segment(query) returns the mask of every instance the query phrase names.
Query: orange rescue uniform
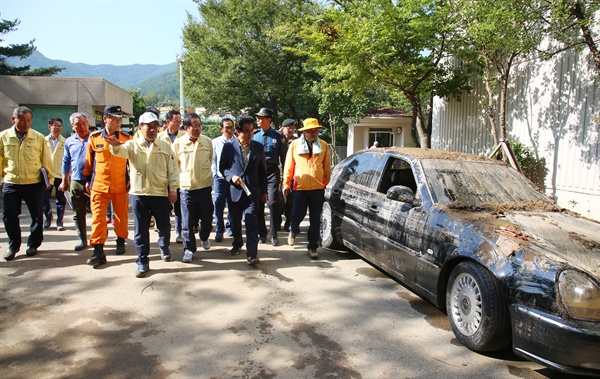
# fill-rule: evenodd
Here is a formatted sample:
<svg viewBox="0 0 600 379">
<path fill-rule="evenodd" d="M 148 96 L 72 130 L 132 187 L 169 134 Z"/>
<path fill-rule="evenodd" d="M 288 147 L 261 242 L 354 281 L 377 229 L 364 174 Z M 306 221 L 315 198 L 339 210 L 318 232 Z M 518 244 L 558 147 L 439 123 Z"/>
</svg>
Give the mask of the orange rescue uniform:
<svg viewBox="0 0 600 379">
<path fill-rule="evenodd" d="M 105 127 L 100 131 L 90 134 L 87 148 L 84 175 L 91 176 L 90 188 L 91 192 L 90 205 L 92 213 L 92 232 L 90 240 L 91 245 L 99 244 L 104 245 L 108 232 L 108 227 L 106 219 L 106 214 L 109 202 L 112 202 L 114 218 L 115 220 L 114 229 L 116 236 L 125 239 L 128 235 L 128 207 L 127 178 L 127 159 L 114 156 L 109 149 L 109 145 L 104 138 L 108 135 Z M 123 132 L 118 132 L 114 135 L 123 143 L 132 138 Z"/>
</svg>

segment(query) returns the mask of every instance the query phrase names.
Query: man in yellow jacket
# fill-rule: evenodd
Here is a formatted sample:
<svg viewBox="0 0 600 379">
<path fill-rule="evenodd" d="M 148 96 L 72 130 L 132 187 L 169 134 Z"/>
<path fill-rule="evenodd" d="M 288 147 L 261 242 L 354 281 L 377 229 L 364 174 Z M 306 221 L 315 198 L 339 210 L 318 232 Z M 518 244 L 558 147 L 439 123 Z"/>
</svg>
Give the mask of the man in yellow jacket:
<svg viewBox="0 0 600 379">
<path fill-rule="evenodd" d="M 43 232 L 42 191 L 45 186 L 41 169 L 45 170 L 49 183 L 54 183 L 54 174 L 50 151 L 42 134 L 30 129 L 33 117 L 31 109 L 24 107 L 16 107 L 13 112 L 11 119 L 14 126 L 0 133 L 0 170 L 3 180 L 3 220 L 8 239 L 8 247 L 4 254 L 4 259 L 8 261 L 12 260 L 20 249 L 21 241 L 21 231 L 19 219 L 21 212 L 21 204 L 24 200 L 31 215 L 30 234 L 27 243 L 26 256 L 33 256 L 37 254 L 37 250 L 43 240 Z"/>
<path fill-rule="evenodd" d="M 212 224 L 214 207 L 212 199 L 212 190 L 213 178 L 211 167 L 213 156 L 213 146 L 210 138 L 202 134 L 202 121 L 197 113 L 189 113 L 184 116 L 183 124 L 187 135 L 174 140 L 173 149 L 178 163 L 180 179 L 180 195 L 182 222 L 182 232 L 184 251 L 183 262 L 191 263 L 197 248 L 194 232 L 194 226 L 199 219 L 200 225 L 199 235 L 203 249 L 210 250 L 209 236 L 212 230 Z"/>
<path fill-rule="evenodd" d="M 306 214 L 307 208 L 309 209 L 308 249 L 308 253 L 311 259 L 318 259 L 317 249 L 320 241 L 320 219 L 324 198 L 324 191 L 330 179 L 331 157 L 328 144 L 318 138 L 319 131 L 322 127 L 315 118 L 309 118 L 303 121 L 303 128 L 297 129 L 304 134 L 290 144 L 287 154 L 284 171 L 283 195 L 287 196 L 294 190 L 294 195 L 291 214 L 291 230 L 288 237 L 288 245 L 294 245 L 296 237 L 300 233 L 299 226 Z M 293 182 L 294 188 L 291 188 Z"/>
<path fill-rule="evenodd" d="M 50 148 L 55 176 L 54 182 L 51 182 L 50 188 L 43 191 L 43 211 L 45 216 L 44 227 L 46 229 L 50 228 L 53 219 L 52 208 L 50 203 L 51 193 L 54 186 L 55 191 L 57 219 L 56 223 L 58 232 L 64 230 L 63 222 L 66 200 L 64 192 L 57 190 L 62 182 L 61 174 L 66 139 L 61 135 L 63 128 L 62 118 L 53 117 L 48 120 L 48 127 L 50 134 L 45 137 L 47 145 Z"/>
<path fill-rule="evenodd" d="M 149 270 L 149 256 L 150 246 L 149 229 L 151 216 L 154 215 L 159 234 L 158 245 L 161 252 L 161 258 L 165 261 L 169 261 L 171 257 L 169 248 L 170 240 L 170 205 L 176 201 L 177 194 L 176 190 L 179 186 L 179 172 L 173 151 L 169 142 L 157 139 L 159 122 L 157 116 L 151 112 L 145 112 L 139 118 L 139 125 L 140 137 L 123 143 L 114 136 L 106 136 L 106 140 L 110 145 L 110 152 L 118 157 L 129 159 L 130 167 L 130 194 L 134 219 L 134 241 L 138 256 L 136 262 L 138 266 L 135 273 L 135 277 L 144 277 Z"/>
</svg>

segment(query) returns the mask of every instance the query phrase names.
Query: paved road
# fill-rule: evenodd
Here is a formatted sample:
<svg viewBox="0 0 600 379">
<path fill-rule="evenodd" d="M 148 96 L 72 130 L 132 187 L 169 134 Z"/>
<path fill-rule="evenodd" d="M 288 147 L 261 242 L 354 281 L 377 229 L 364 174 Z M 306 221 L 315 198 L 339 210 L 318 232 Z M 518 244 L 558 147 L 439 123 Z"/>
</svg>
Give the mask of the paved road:
<svg viewBox="0 0 600 379">
<path fill-rule="evenodd" d="M 24 256 L 25 245 L 13 261 L 0 263 L 0 378 L 191 378 L 511 378 L 558 378 L 564 376 L 506 352 L 488 355 L 476 354 L 460 345 L 453 336 L 445 315 L 355 255 L 320 250 L 321 260 L 311 261 L 306 254 L 304 238 L 300 237 L 295 247 L 260 245 L 261 264 L 256 267 L 246 265 L 243 255 L 232 257 L 227 254 L 232 238 L 214 244 L 209 251 L 201 251 L 191 264 L 182 263 L 181 245 L 172 245 L 174 261 L 167 263 L 160 261 L 157 246 L 153 246 L 149 276 L 141 279 L 135 278 L 132 217 L 126 255 L 114 256 L 114 233 L 106 247 L 109 263 L 98 270 L 83 264 L 92 250 L 77 253 L 71 250 L 77 240 L 71 213 L 67 211 L 65 231 L 48 230 L 39 254 L 33 258 Z M 3 224 L 0 228 L 0 248 L 5 251 L 7 239 Z M 28 233 L 29 218 L 24 216 L 21 221 L 25 239 Z M 157 233 L 151 232 L 155 242 Z"/>
</svg>

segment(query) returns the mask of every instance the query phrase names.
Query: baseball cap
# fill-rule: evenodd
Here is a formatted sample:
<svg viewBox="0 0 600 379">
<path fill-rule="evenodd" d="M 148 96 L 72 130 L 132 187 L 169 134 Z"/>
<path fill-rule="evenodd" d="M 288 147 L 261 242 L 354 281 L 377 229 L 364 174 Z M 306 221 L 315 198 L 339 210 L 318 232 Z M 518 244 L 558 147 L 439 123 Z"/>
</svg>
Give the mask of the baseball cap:
<svg viewBox="0 0 600 379">
<path fill-rule="evenodd" d="M 155 121 L 158 122 L 159 120 L 157 116 L 152 112 L 146 112 L 139 116 L 139 124 L 149 124 Z"/>
<path fill-rule="evenodd" d="M 121 106 L 117 105 L 106 105 L 104 109 L 104 116 L 111 115 L 109 116 L 116 117 L 123 117 Z"/>
</svg>

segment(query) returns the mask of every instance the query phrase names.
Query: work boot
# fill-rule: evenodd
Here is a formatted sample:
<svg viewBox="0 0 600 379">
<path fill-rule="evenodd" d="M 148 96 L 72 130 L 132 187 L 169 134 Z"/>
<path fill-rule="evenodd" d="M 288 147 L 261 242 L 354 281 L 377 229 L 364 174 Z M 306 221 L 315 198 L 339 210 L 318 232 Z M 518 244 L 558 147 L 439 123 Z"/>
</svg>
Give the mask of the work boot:
<svg viewBox="0 0 600 379">
<path fill-rule="evenodd" d="M 63 231 L 64 229 L 63 222 L 65 210 L 64 206 L 57 205 L 57 230 L 59 231 Z"/>
<path fill-rule="evenodd" d="M 86 263 L 93 266 L 95 268 L 106 263 L 107 262 L 105 254 L 103 249 L 103 245 L 101 244 L 95 244 L 94 247 L 94 252 L 92 256 L 88 259 Z"/>
<path fill-rule="evenodd" d="M 118 236 L 117 241 L 116 253 L 117 255 L 121 255 L 125 254 L 126 250 L 125 245 L 125 239 Z"/>
</svg>

